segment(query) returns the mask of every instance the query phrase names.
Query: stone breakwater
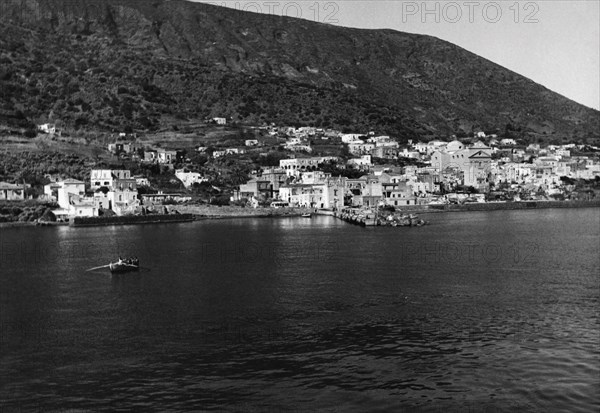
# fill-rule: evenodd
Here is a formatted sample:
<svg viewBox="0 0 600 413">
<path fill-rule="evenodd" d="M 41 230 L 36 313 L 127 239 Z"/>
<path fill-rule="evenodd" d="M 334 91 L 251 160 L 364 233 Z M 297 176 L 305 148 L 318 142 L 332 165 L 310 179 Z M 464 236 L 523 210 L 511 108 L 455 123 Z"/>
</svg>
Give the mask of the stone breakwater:
<svg viewBox="0 0 600 413">
<path fill-rule="evenodd" d="M 275 208 L 265 207 L 253 208 L 245 207 L 223 206 L 193 205 L 172 206 L 169 210 L 175 210 L 182 214 L 193 214 L 197 219 L 210 218 L 216 219 L 221 218 L 259 217 L 274 217 L 299 216 L 308 212 L 314 212 L 314 210 L 303 208 L 293 208 L 289 207 L 283 208 Z"/>
<path fill-rule="evenodd" d="M 138 215 L 122 216 L 100 217 L 76 217 L 71 220 L 70 225 L 75 227 L 88 226 L 119 225 L 144 224 L 159 223 L 169 223 L 193 221 L 195 217 L 191 214 L 168 214 L 158 215 Z"/>
</svg>

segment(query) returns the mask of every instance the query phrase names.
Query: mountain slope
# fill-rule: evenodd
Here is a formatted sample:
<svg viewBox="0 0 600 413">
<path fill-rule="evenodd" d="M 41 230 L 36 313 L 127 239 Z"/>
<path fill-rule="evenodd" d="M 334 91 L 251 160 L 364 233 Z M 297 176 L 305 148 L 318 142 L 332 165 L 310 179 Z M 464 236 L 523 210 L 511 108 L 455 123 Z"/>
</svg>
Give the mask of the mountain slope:
<svg viewBox="0 0 600 413">
<path fill-rule="evenodd" d="M 600 127 L 599 113 L 559 95 L 511 71 L 437 38 L 386 30 L 363 30 L 326 25 L 304 20 L 250 13 L 204 4 L 173 0 L 5 0 L 0 20 L 0 122 L 16 124 L 50 116 L 79 127 L 155 129 L 181 119 L 197 120 L 210 116 L 229 116 L 242 121 L 310 124 L 364 130 L 373 128 L 406 137 L 487 130 L 505 132 L 529 139 L 560 138 L 597 138 Z"/>
</svg>

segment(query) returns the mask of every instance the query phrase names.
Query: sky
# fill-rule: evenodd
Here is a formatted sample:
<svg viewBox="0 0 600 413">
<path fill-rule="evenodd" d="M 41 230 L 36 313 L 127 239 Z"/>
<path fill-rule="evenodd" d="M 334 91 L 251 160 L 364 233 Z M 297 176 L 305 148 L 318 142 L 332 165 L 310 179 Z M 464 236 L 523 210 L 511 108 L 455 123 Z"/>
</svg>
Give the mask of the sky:
<svg viewBox="0 0 600 413">
<path fill-rule="evenodd" d="M 384 28 L 434 36 L 450 42 L 525 76 L 546 87 L 584 105 L 600 110 L 600 0 L 544 0 L 540 1 L 516 0 L 439 0 L 418 1 L 398 0 L 342 0 L 332 1 L 298 0 L 283 1 L 269 0 L 194 0 L 255 12 L 303 18 L 309 20 L 349 27 L 372 29 Z"/>
</svg>

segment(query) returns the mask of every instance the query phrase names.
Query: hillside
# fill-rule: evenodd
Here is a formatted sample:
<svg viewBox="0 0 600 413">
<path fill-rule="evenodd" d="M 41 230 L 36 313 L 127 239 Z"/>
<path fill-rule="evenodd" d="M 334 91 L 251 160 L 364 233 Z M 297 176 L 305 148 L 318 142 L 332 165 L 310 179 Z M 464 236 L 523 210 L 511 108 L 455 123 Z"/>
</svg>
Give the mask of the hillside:
<svg viewBox="0 0 600 413">
<path fill-rule="evenodd" d="M 33 122 L 58 119 L 73 127 L 91 130 L 133 129 L 150 131 L 168 127 L 180 120 L 195 121 L 214 116 L 224 116 L 250 123 L 302 124 L 362 131 L 373 129 L 405 138 L 439 136 L 483 130 L 533 140 L 598 140 L 600 131 L 600 112 L 582 106 L 500 66 L 437 38 L 388 30 L 363 30 L 326 25 L 305 20 L 243 12 L 210 5 L 176 0 L 4 0 L 0 17 L 0 124 L 25 128 Z"/>
</svg>

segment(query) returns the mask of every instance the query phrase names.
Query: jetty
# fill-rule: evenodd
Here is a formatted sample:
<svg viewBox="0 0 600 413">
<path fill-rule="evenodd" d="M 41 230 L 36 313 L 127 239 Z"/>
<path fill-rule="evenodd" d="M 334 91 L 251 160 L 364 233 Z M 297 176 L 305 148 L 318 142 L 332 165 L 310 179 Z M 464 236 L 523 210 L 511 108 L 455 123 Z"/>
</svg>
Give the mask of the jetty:
<svg viewBox="0 0 600 413">
<path fill-rule="evenodd" d="M 334 216 L 344 221 L 355 225 L 364 226 L 389 226 L 393 227 L 416 226 L 422 226 L 427 224 L 427 222 L 412 214 L 404 214 L 400 211 L 387 211 L 379 209 L 361 208 L 351 207 L 353 208 L 345 208 L 338 212 L 334 212 Z"/>
<path fill-rule="evenodd" d="M 377 226 L 377 212 L 369 209 L 357 208 L 345 208 L 340 211 L 341 212 L 337 212 L 333 215 L 341 219 L 346 222 L 357 225 L 364 226 Z"/>
</svg>

